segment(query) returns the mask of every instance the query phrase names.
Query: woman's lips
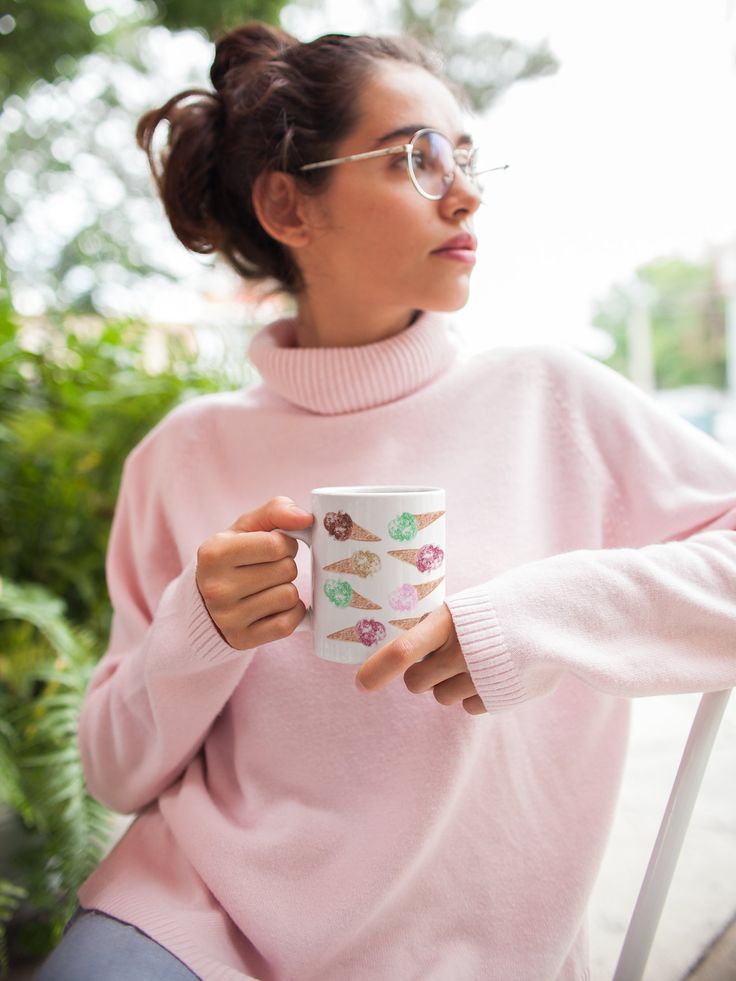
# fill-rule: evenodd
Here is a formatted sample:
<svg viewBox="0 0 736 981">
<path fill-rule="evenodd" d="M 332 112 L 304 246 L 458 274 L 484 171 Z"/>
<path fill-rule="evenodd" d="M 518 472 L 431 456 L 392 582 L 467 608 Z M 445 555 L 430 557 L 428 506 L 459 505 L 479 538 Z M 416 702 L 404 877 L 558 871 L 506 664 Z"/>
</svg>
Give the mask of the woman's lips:
<svg viewBox="0 0 736 981">
<path fill-rule="evenodd" d="M 434 255 L 473 265 L 476 261 L 475 250 L 465 249 L 447 249 L 445 250 L 438 250 L 432 253 Z"/>
</svg>

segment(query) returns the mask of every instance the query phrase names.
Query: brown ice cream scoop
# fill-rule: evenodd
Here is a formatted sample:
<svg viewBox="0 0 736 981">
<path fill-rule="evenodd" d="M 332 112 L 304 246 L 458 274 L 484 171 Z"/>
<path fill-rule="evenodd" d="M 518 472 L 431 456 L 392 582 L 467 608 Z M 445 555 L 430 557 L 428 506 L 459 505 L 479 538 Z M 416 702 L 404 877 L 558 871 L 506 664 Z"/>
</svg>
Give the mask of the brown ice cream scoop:
<svg viewBox="0 0 736 981">
<path fill-rule="evenodd" d="M 355 523 L 347 512 L 338 509 L 337 513 L 333 511 L 325 513 L 323 524 L 329 535 L 339 541 L 345 541 L 349 539 L 367 541 L 381 541 L 381 538 L 373 534 Z"/>
<path fill-rule="evenodd" d="M 365 550 L 359 550 L 352 553 L 349 558 L 343 559 L 323 567 L 323 571 L 329 571 L 346 573 L 356 575 L 365 578 L 380 571 L 381 567 L 381 562 L 380 558 L 376 553 Z"/>
</svg>

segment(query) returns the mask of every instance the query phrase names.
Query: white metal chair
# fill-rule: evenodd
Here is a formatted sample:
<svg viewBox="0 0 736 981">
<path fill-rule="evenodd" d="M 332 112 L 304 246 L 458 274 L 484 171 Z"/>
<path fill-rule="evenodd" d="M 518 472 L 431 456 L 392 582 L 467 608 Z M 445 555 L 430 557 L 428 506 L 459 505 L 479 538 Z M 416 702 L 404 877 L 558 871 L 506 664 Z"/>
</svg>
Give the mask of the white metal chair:
<svg viewBox="0 0 736 981">
<path fill-rule="evenodd" d="M 644 971 L 701 783 L 731 691 L 705 693 L 701 698 L 691 728 L 625 938 L 612 981 L 640 981 Z"/>
</svg>

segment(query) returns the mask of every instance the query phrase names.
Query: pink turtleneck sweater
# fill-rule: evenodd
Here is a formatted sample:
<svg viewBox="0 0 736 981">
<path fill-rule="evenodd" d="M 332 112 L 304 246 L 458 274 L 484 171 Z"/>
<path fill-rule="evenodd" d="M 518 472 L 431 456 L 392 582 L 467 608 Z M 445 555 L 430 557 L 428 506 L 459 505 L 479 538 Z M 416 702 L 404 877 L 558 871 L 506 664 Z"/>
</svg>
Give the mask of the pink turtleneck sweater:
<svg viewBox="0 0 736 981">
<path fill-rule="evenodd" d="M 127 460 L 109 548 L 108 577 L 115 614 L 109 649 L 93 674 L 78 733 L 90 792 L 117 811 L 140 813 L 126 834 L 79 891 L 81 903 L 138 926 L 208 981 L 546 981 L 588 978 L 585 909 L 606 841 L 623 761 L 630 696 L 725 688 L 736 684 L 736 462 L 710 439 L 666 412 L 619 375 L 580 354 L 552 347 L 497 349 L 468 358 L 442 315 L 425 314 L 397 336 L 361 348 L 297 349 L 291 320 L 274 324 L 258 333 L 249 352 L 264 381 L 240 392 L 198 398 L 175 410 L 146 437 Z M 313 486 L 396 483 L 442 485 L 447 491 L 447 600 L 470 672 L 489 712 L 478 717 L 407 690 L 401 679 L 374 694 L 356 691 L 354 667 L 311 656 L 308 632 L 239 653 L 219 637 L 195 589 L 194 562 L 199 543 L 275 495 L 287 495 L 308 509 Z M 309 603 L 309 552 L 299 544 L 297 588 Z"/>
</svg>

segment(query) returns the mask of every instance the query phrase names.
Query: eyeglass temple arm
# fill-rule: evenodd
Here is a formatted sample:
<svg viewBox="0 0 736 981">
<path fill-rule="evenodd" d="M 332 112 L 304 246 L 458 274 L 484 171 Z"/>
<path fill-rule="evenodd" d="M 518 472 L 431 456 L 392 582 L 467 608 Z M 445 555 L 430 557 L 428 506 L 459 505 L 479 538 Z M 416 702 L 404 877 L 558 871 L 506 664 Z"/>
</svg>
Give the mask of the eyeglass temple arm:
<svg viewBox="0 0 736 981">
<path fill-rule="evenodd" d="M 343 162 L 347 162 L 357 160 L 383 156 L 392 154 L 408 152 L 412 147 L 408 144 L 405 145 L 365 152 L 304 165 L 299 168 L 301 170 L 308 170 L 320 168 Z"/>
<path fill-rule="evenodd" d="M 504 165 L 497 166 L 495 167 L 489 168 L 479 171 L 473 171 L 474 176 L 476 176 L 490 172 L 498 170 L 504 170 L 509 168 L 509 163 Z"/>
<path fill-rule="evenodd" d="M 414 148 L 409 144 L 374 151 L 370 151 L 308 164 L 300 166 L 299 170 L 304 171 L 322 168 L 343 162 L 347 162 L 364 159 L 379 157 L 387 155 L 408 152 Z M 507 164 L 472 172 L 477 175 L 500 170 L 508 169 L 509 165 Z"/>
</svg>

